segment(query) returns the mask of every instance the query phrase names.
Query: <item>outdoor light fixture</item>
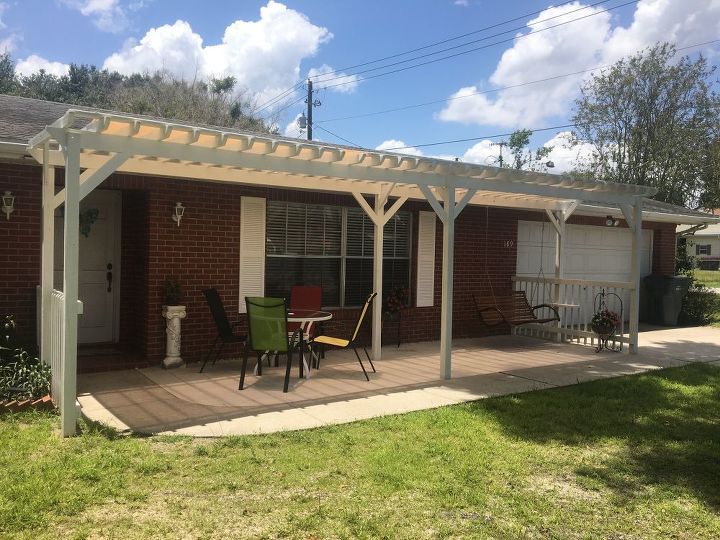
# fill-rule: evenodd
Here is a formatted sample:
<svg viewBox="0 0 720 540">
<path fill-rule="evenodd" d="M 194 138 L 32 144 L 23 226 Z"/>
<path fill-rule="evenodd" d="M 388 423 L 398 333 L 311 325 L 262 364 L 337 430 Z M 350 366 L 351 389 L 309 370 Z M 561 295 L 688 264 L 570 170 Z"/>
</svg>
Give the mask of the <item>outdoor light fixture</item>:
<svg viewBox="0 0 720 540">
<path fill-rule="evenodd" d="M 11 219 L 10 218 L 10 214 L 14 211 L 14 202 L 15 198 L 10 191 L 5 191 L 2 197 L 2 204 L 1 209 L 6 215 L 7 220 Z"/>
<path fill-rule="evenodd" d="M 176 222 L 179 228 L 181 220 L 184 214 L 185 208 L 182 204 L 181 202 L 176 202 L 172 216 L 172 220 Z"/>
<path fill-rule="evenodd" d="M 606 218 L 606 223 L 605 221 L 606 226 L 613 227 L 617 227 L 619 224 L 619 220 L 609 215 Z"/>
</svg>

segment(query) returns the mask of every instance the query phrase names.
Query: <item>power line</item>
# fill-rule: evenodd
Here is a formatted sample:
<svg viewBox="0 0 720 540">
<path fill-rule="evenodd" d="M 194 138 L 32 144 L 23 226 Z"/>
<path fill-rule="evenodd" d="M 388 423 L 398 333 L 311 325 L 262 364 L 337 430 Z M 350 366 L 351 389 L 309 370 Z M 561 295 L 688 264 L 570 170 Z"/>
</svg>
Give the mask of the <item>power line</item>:
<svg viewBox="0 0 720 540">
<path fill-rule="evenodd" d="M 511 136 L 514 132 L 506 133 L 468 138 L 435 142 L 403 146 L 399 147 L 386 148 L 383 150 L 393 151 L 414 148 L 428 147 L 456 143 L 465 142 Z M 536 129 L 529 129 L 532 133 L 568 128 L 576 127 L 576 124 L 566 124 L 564 125 L 547 127 Z"/>
<path fill-rule="evenodd" d="M 315 123 L 315 127 L 351 145 L 352 146 L 356 147 L 360 147 L 362 146 L 349 140 Z"/>
<path fill-rule="evenodd" d="M 280 100 L 285 96 L 289 94 L 295 90 L 303 84 L 303 81 L 300 81 L 292 87 L 282 92 L 269 100 L 265 102 L 260 106 L 258 106 L 254 111 L 255 115 L 256 114 L 270 106 Z"/>
<path fill-rule="evenodd" d="M 420 47 L 374 60 L 335 70 L 314 76 L 316 78 L 334 74 L 342 71 L 361 67 L 406 55 L 415 52 L 453 41 L 494 28 L 541 13 L 545 10 L 540 10 L 510 19 L 470 32 L 456 36 Z M 259 113 L 295 90 L 302 84 L 302 80 L 292 87 L 289 88 L 258 106 L 255 110 L 255 114 Z M 567 15 L 600 4 L 608 0 L 602 0 L 589 6 L 584 6 L 575 10 L 562 14 Z M 574 0 L 559 5 L 558 7 L 573 3 Z M 335 80 L 338 78 L 315 81 L 318 82 L 326 82 L 330 80 Z M 438 54 L 444 51 L 437 51 L 431 54 Z M 490 36 L 483 39 L 489 39 L 495 36 Z M 560 16 L 544 19 L 549 20 Z M 511 30 L 512 31 L 524 28 L 524 27 Z M 458 47 L 467 45 L 468 43 L 458 46 Z"/>
<path fill-rule="evenodd" d="M 469 32 L 412 49 L 377 59 L 334 70 L 329 72 L 318 75 L 316 77 L 338 73 L 391 59 L 406 55 L 415 52 L 453 41 L 502 26 L 506 24 L 542 13 L 545 9 L 529 13 Z M 586 9 L 607 1 L 608 0 L 601 0 L 600 2 L 571 11 L 564 14 L 566 15 L 582 9 Z M 576 0 L 574 0 L 560 4 L 555 7 L 561 7 L 572 3 Z"/>
<path fill-rule="evenodd" d="M 598 12 L 573 19 L 544 28 L 538 30 L 532 31 L 522 35 L 497 41 L 489 44 L 456 53 L 409 66 L 402 67 L 397 69 L 363 78 L 363 80 L 367 80 L 392 74 L 423 66 L 485 49 L 501 44 L 514 41 L 568 24 L 604 13 L 618 8 L 637 3 L 640 0 L 632 0 Z M 330 88 L 343 85 L 348 83 L 338 83 L 321 87 L 320 89 Z M 357 75 L 355 74 L 349 74 L 338 78 L 345 78 L 350 75 Z"/>
<path fill-rule="evenodd" d="M 390 67 L 435 55 L 454 50 L 504 35 L 509 33 L 513 33 L 527 28 L 526 24 L 487 36 L 449 47 L 420 55 L 381 66 L 370 68 L 352 73 L 349 75 L 357 75 Z M 536 23 L 540 23 L 549 21 L 572 14 L 573 13 L 591 8 L 608 1 L 609 0 L 601 0 L 593 4 L 586 6 L 564 13 L 536 21 Z M 315 76 L 317 83 L 325 83 L 340 79 L 346 78 L 349 74 L 344 74 L 331 78 L 319 79 L 317 78 L 338 72 L 339 70 L 334 71 Z M 593 16 L 617 8 L 610 8 L 587 16 Z M 379 61 L 365 63 L 368 64 L 375 63 Z M 403 55 L 393 55 L 397 57 Z M 429 47 L 423 47 L 422 49 Z"/>
<path fill-rule="evenodd" d="M 587 69 L 544 78 L 508 86 L 475 92 L 468 94 L 440 99 L 414 104 L 353 115 L 326 119 L 321 122 L 323 123 L 332 122 L 373 116 L 395 112 L 462 99 L 521 87 L 586 73 L 606 68 L 612 65 L 606 64 Z M 690 45 L 675 50 L 681 51 L 720 42 L 720 38 L 711 41 Z"/>
<path fill-rule="evenodd" d="M 305 95 L 301 95 L 299 98 L 292 102 L 286 105 L 279 109 L 274 110 L 271 114 L 278 114 L 283 111 L 299 103 L 305 99 L 306 97 Z"/>
</svg>

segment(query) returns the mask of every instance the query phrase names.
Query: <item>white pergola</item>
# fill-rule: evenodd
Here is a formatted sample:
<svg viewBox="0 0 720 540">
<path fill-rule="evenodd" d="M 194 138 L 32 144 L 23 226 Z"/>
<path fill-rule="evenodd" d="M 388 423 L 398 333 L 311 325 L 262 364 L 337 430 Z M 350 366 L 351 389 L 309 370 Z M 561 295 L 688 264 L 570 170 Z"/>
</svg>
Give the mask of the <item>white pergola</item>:
<svg viewBox="0 0 720 540">
<path fill-rule="evenodd" d="M 81 305 L 78 301 L 79 202 L 114 172 L 171 177 L 203 182 L 221 182 L 351 194 L 374 222 L 374 291 L 382 292 L 383 226 L 408 199 L 427 200 L 443 224 L 441 330 L 441 378 L 451 378 L 454 227 L 456 218 L 467 204 L 545 210 L 557 232 L 556 277 L 562 277 L 562 253 L 565 222 L 581 201 L 593 201 L 618 205 L 632 230 L 632 290 L 630 314 L 630 353 L 637 352 L 642 213 L 643 198 L 655 194 L 653 189 L 630 185 L 581 180 L 565 176 L 513 170 L 375 151 L 223 129 L 194 126 L 143 117 L 72 109 L 29 141 L 28 151 L 43 166 L 42 307 L 41 352 L 44 361 L 57 356 L 59 397 L 63 435 L 73 435 L 76 427 L 77 320 Z M 63 301 L 59 320 L 53 321 L 53 269 L 54 209 L 65 204 Z M 375 302 L 372 320 L 372 350 L 375 360 L 381 357 L 381 302 Z M 54 168 L 65 168 L 65 187 L 56 193 Z M 52 339 L 59 331 L 61 340 Z"/>
</svg>

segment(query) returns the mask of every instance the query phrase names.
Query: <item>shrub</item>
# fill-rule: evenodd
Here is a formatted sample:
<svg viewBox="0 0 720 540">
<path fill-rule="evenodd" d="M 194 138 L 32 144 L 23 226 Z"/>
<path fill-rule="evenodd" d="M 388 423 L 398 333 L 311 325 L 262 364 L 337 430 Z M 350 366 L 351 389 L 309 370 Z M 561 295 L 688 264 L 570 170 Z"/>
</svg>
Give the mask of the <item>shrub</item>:
<svg viewBox="0 0 720 540">
<path fill-rule="evenodd" d="M 720 312 L 720 296 L 702 285 L 696 284 L 688 292 L 684 299 L 679 319 L 679 324 L 688 325 L 704 325 L 713 322 L 714 316 L 717 312 Z"/>
<path fill-rule="evenodd" d="M 23 347 L 16 343 L 15 336 L 16 325 L 12 316 L 5 316 L 2 325 L 2 335 L 0 335 L 0 401 L 12 399 L 36 399 L 48 394 L 50 389 L 51 374 L 49 366 L 43 363 L 35 356 L 29 354 Z"/>
</svg>

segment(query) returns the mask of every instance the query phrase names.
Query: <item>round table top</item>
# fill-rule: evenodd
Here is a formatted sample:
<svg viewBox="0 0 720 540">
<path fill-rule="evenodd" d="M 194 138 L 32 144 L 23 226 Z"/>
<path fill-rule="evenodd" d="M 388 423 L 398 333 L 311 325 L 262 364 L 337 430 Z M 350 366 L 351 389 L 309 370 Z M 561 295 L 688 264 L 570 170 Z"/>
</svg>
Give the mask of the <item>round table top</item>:
<svg viewBox="0 0 720 540">
<path fill-rule="evenodd" d="M 315 310 L 297 309 L 292 309 L 287 311 L 287 318 L 288 322 L 317 322 L 330 320 L 333 317 L 331 312 Z"/>
</svg>

